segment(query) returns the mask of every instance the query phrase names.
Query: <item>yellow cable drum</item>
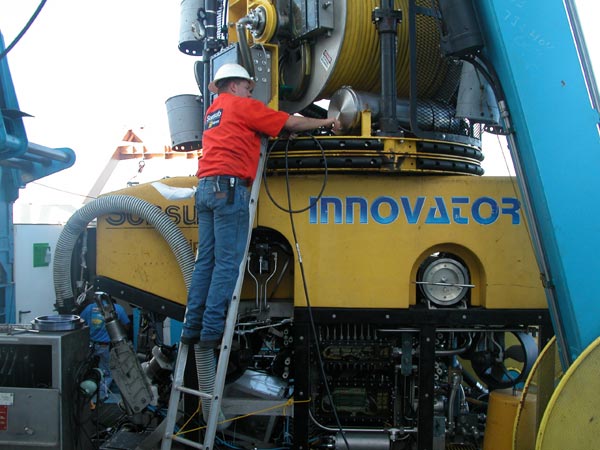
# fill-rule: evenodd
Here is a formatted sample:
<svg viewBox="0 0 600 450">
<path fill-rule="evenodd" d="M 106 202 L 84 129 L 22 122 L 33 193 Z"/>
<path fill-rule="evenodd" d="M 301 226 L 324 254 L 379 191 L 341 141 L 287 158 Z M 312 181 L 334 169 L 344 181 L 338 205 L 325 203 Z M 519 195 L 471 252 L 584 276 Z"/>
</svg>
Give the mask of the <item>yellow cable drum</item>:
<svg viewBox="0 0 600 450">
<path fill-rule="evenodd" d="M 292 112 L 301 110 L 316 100 L 330 97 L 341 86 L 350 86 L 356 90 L 373 93 L 381 91 L 379 33 L 372 19 L 372 11 L 379 6 L 380 0 L 338 0 L 333 2 L 334 14 L 334 26 L 330 32 L 320 35 L 312 42 L 293 48 L 280 44 L 281 109 Z M 416 5 L 420 9 L 416 17 L 417 41 L 417 86 L 419 99 L 428 99 L 440 90 L 450 71 L 450 63 L 440 55 L 440 25 L 432 15 L 419 13 L 431 9 L 432 0 L 417 0 Z M 397 28 L 397 50 L 396 77 L 398 98 L 408 98 L 410 85 L 409 68 L 409 39 L 408 0 L 395 0 L 395 8 L 402 11 L 403 17 Z"/>
</svg>

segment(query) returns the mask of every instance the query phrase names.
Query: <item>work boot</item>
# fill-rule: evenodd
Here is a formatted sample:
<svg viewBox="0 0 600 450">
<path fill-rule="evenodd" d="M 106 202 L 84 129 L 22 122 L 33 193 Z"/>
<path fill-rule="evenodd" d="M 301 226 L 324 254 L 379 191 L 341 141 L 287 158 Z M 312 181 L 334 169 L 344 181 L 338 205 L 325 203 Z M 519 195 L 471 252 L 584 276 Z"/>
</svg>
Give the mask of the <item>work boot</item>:
<svg viewBox="0 0 600 450">
<path fill-rule="evenodd" d="M 220 345 L 222 341 L 222 335 L 221 337 L 214 339 L 201 339 L 199 343 L 199 348 L 204 349 L 217 349 Z"/>
<path fill-rule="evenodd" d="M 192 345 L 198 343 L 200 340 L 200 336 L 201 328 L 192 327 L 185 324 L 184 323 L 180 340 L 183 344 Z"/>
</svg>

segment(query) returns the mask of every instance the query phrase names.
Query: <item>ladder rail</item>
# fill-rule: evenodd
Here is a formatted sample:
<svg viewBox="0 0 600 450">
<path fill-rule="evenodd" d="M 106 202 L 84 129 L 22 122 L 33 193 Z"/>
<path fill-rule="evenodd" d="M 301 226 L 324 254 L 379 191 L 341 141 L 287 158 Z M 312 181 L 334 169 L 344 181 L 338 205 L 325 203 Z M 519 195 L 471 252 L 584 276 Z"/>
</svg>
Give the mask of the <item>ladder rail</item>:
<svg viewBox="0 0 600 450">
<path fill-rule="evenodd" d="M 227 370 L 239 307 L 239 298 L 241 293 L 252 234 L 253 225 L 255 221 L 262 178 L 266 163 L 267 147 L 268 140 L 263 137 L 261 143 L 259 162 L 255 179 L 252 185 L 250 196 L 248 234 L 244 255 L 241 262 L 234 292 L 228 309 L 212 393 L 203 392 L 200 386 L 198 391 L 184 387 L 183 382 L 189 349 L 188 345 L 180 343 L 173 380 L 166 421 L 165 432 L 161 445 L 161 450 L 170 450 L 174 440 L 189 446 L 203 450 L 212 450 L 221 414 L 221 406 Z M 194 395 L 211 401 L 203 444 L 197 443 L 179 436 L 174 433 L 177 418 L 177 414 L 182 392 Z M 194 345 L 196 356 L 201 350 L 198 345 Z"/>
<path fill-rule="evenodd" d="M 166 419 L 165 432 L 161 445 L 161 450 L 170 450 L 171 448 L 172 441 L 178 438 L 173 434 L 177 418 L 177 413 L 181 394 L 177 387 L 184 385 L 183 384 L 184 375 L 188 353 L 189 346 L 184 344 L 180 343 L 177 356 L 173 378 Z"/>
<path fill-rule="evenodd" d="M 231 302 L 229 306 L 218 362 L 212 401 L 204 441 L 204 450 L 211 450 L 213 446 L 218 424 L 219 416 L 221 412 L 221 405 L 234 331 L 238 313 L 239 303 L 245 272 L 252 232 L 253 225 L 255 220 L 258 203 L 258 198 L 261 185 L 262 177 L 266 162 L 267 139 L 262 137 L 261 142 L 260 156 L 256 176 L 253 183 L 250 196 L 249 215 L 249 226 L 247 239 L 244 256 L 240 264 L 238 277 Z"/>
</svg>

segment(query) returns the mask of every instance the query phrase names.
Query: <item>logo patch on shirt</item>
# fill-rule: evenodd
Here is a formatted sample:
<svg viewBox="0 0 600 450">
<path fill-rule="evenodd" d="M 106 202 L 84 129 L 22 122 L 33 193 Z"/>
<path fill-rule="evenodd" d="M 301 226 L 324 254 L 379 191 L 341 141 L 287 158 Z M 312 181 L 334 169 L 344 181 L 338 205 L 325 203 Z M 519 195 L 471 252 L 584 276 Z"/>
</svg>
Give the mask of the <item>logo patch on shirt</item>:
<svg viewBox="0 0 600 450">
<path fill-rule="evenodd" d="M 217 126 L 220 124 L 221 119 L 223 111 L 222 108 L 211 113 L 206 116 L 205 130 L 207 130 Z"/>
</svg>

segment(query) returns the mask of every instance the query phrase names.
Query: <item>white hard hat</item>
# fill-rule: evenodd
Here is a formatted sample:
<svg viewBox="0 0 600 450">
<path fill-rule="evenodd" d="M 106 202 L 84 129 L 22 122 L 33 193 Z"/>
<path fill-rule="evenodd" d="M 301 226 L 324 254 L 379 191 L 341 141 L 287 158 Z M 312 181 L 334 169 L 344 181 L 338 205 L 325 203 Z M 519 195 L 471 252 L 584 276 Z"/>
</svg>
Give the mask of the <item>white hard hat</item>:
<svg viewBox="0 0 600 450">
<path fill-rule="evenodd" d="M 213 80 L 209 83 L 208 87 L 211 92 L 216 93 L 219 91 L 215 83 L 221 80 L 229 78 L 239 78 L 244 79 L 249 81 L 252 89 L 254 88 L 255 84 L 254 80 L 250 76 L 247 70 L 242 66 L 238 64 L 232 63 L 226 63 L 221 66 L 217 71 Z"/>
</svg>

